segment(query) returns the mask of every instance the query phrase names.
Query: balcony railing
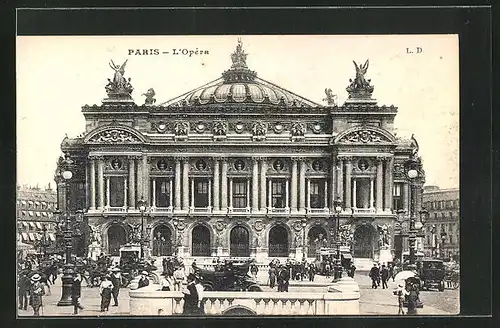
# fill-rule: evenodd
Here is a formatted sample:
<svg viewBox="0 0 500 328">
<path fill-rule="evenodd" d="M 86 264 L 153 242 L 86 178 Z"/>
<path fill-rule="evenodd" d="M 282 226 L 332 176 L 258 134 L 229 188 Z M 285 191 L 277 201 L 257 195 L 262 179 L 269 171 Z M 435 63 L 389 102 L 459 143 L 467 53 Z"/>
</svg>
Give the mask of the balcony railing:
<svg viewBox="0 0 500 328">
<path fill-rule="evenodd" d="M 212 211 L 212 207 L 210 206 L 206 207 L 191 207 L 190 210 L 191 213 L 211 213 Z"/>
<path fill-rule="evenodd" d="M 170 213 L 173 211 L 173 207 L 171 206 L 169 207 L 154 207 L 152 208 L 152 212 Z"/>
<path fill-rule="evenodd" d="M 308 208 L 307 211 L 308 213 L 313 214 L 321 214 L 328 213 L 329 211 L 329 209 L 327 208 Z"/>
<path fill-rule="evenodd" d="M 271 207 L 273 208 L 269 208 L 269 212 L 274 213 L 289 213 L 289 209 L 290 210 L 288 207 L 282 208 L 277 208 Z"/>
<path fill-rule="evenodd" d="M 104 209 L 105 212 L 127 212 L 127 208 L 122 206 L 123 207 L 116 207 L 106 206 Z"/>
<path fill-rule="evenodd" d="M 234 208 L 228 208 L 229 213 L 250 213 L 250 209 L 249 207 L 241 208 L 236 208 L 232 207 Z"/>
<path fill-rule="evenodd" d="M 376 213 L 375 208 L 354 208 L 354 213 Z"/>
</svg>

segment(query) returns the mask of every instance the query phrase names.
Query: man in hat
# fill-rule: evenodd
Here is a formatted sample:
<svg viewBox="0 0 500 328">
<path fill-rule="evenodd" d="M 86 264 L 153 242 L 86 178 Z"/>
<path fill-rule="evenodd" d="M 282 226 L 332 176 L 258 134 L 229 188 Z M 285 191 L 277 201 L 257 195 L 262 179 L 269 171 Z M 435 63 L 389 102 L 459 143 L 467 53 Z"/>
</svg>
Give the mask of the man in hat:
<svg viewBox="0 0 500 328">
<path fill-rule="evenodd" d="M 382 283 L 382 287 L 383 289 L 388 288 L 387 281 L 389 278 L 389 271 L 384 264 L 383 266 L 382 264 L 382 268 L 380 274 Z"/>
<path fill-rule="evenodd" d="M 113 267 L 111 271 L 111 279 L 110 279 L 113 285 L 112 292 L 114 302 L 113 306 L 118 306 L 118 297 L 121 285 L 121 280 L 120 269 L 116 267 Z"/>
<path fill-rule="evenodd" d="M 109 310 L 109 306 L 111 299 L 113 285 L 110 280 L 110 276 L 107 275 L 103 276 L 102 281 L 100 285 L 101 305 L 101 312 L 107 311 Z"/>
<path fill-rule="evenodd" d="M 79 299 L 81 296 L 81 284 L 82 280 L 81 276 L 79 272 L 78 271 L 73 279 L 73 282 L 71 292 L 72 301 L 74 308 L 74 314 L 78 314 L 78 309 L 83 309 L 83 306 L 79 303 Z"/>
<path fill-rule="evenodd" d="M 45 296 L 45 291 L 43 285 L 40 283 L 41 277 L 38 273 L 35 273 L 31 278 L 31 285 L 29 290 L 31 302 L 30 302 L 32 307 L 34 311 L 34 316 L 39 316 L 39 310 L 42 305 L 42 298 L 44 294 Z"/>
<path fill-rule="evenodd" d="M 28 277 L 28 273 L 25 269 L 19 273 L 18 287 L 19 293 L 19 309 L 22 310 L 27 310 L 28 302 L 28 294 L 30 283 L 30 281 Z"/>
<path fill-rule="evenodd" d="M 375 264 L 374 262 L 373 266 L 370 271 L 369 276 L 371 278 L 372 282 L 372 290 L 373 288 L 377 289 L 378 286 L 377 281 L 379 280 L 379 276 L 380 274 L 379 269 L 376 262 Z"/>
<path fill-rule="evenodd" d="M 141 274 L 138 284 L 138 288 L 142 288 L 147 286 L 149 285 L 148 272 L 146 271 L 142 271 Z"/>
<path fill-rule="evenodd" d="M 187 277 L 187 281 L 188 283 L 185 290 L 183 291 L 184 297 L 183 315 L 195 315 L 199 314 L 199 306 L 198 308 L 199 298 L 198 291 L 196 287 L 196 278 L 194 274 L 190 273 Z"/>
<path fill-rule="evenodd" d="M 403 285 L 404 284 L 399 283 L 396 290 L 394 293 L 398 298 L 398 307 L 399 305 L 398 311 L 398 315 L 400 314 L 404 315 L 404 308 L 403 310 L 405 297 L 408 294 L 406 290 Z"/>
</svg>

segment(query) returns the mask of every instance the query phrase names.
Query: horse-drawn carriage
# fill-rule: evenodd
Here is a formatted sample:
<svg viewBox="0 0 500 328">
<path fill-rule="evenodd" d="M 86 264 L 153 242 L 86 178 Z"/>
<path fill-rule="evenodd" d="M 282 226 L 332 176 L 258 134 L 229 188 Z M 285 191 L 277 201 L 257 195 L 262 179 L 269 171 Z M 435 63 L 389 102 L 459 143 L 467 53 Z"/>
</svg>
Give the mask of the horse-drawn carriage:
<svg viewBox="0 0 500 328">
<path fill-rule="evenodd" d="M 200 280 L 205 290 L 210 291 L 262 291 L 262 288 L 258 284 L 248 273 L 251 262 L 239 263 L 228 261 L 221 266 L 220 270 L 215 271 L 203 269 L 196 267 L 195 270 L 195 274 Z"/>
</svg>

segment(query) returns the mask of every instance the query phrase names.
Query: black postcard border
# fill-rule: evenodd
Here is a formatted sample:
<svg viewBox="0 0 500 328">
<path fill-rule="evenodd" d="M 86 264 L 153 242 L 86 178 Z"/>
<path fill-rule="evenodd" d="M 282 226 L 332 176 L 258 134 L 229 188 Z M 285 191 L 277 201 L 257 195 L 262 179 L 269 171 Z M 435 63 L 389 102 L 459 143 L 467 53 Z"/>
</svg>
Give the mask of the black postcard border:
<svg viewBox="0 0 500 328">
<path fill-rule="evenodd" d="M 349 327 L 367 327 L 374 323 L 389 327 L 393 325 L 437 327 L 492 323 L 488 317 L 492 310 L 491 240 L 492 208 L 492 177 L 491 56 L 491 8 L 484 6 L 452 8 L 330 8 L 216 9 L 212 8 L 154 9 L 19 10 L 2 23 L 14 27 L 12 36 L 1 35 L 5 39 L 4 45 L 11 48 L 11 64 L 4 69 L 12 74 L 7 82 L 13 89 L 6 89 L 7 101 L 5 109 L 1 113 L 1 147 L 4 157 L 15 162 L 15 32 L 19 35 L 133 35 L 246 34 L 409 34 L 458 33 L 460 42 L 460 165 L 461 249 L 461 316 L 445 317 L 350 317 L 306 318 L 302 317 L 238 319 L 234 318 L 203 318 L 199 319 L 115 317 L 97 318 L 57 318 L 37 320 L 18 318 L 11 327 L 64 327 L 71 325 L 86 327 L 129 327 L 173 325 L 177 327 L 231 325 L 269 327 L 275 326 L 290 327 L 309 325 L 330 326 L 337 324 Z M 5 232 L 15 231 L 15 167 L 4 163 L 1 188 L 5 212 L 2 224 Z M 12 290 L 4 294 L 8 300 L 1 309 L 3 318 L 15 318 L 15 278 L 4 271 L 2 283 Z M 15 237 L 4 236 L 4 260 L 10 264 L 15 264 Z"/>
</svg>

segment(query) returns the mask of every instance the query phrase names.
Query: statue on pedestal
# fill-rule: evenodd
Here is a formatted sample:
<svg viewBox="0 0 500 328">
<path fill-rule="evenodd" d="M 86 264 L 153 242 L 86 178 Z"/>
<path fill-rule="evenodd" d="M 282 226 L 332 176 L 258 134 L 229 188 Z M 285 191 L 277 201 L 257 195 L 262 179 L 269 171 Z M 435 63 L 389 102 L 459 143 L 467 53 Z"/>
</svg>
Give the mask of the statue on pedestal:
<svg viewBox="0 0 500 328">
<path fill-rule="evenodd" d="M 350 79 L 351 84 L 346 88 L 349 94 L 349 98 L 353 98 L 370 99 L 374 89 L 374 87 L 370 85 L 370 80 L 365 79 L 365 75 L 367 71 L 369 64 L 369 60 L 367 59 L 364 65 L 358 64 L 354 61 L 353 62 L 355 66 L 356 70 L 356 76 L 354 80 Z"/>
<path fill-rule="evenodd" d="M 377 229 L 379 233 L 379 246 L 382 248 L 386 249 L 390 248 L 389 228 L 390 227 L 385 224 L 381 226 L 379 225 L 377 225 Z"/>
<path fill-rule="evenodd" d="M 130 77 L 128 80 L 124 77 L 125 71 L 125 67 L 128 59 L 121 65 L 116 65 L 112 59 L 109 65 L 115 72 L 114 75 L 113 80 L 108 79 L 108 83 L 105 87 L 107 93 L 110 99 L 118 100 L 123 99 L 131 99 L 130 93 L 134 90 L 130 83 Z"/>
</svg>

